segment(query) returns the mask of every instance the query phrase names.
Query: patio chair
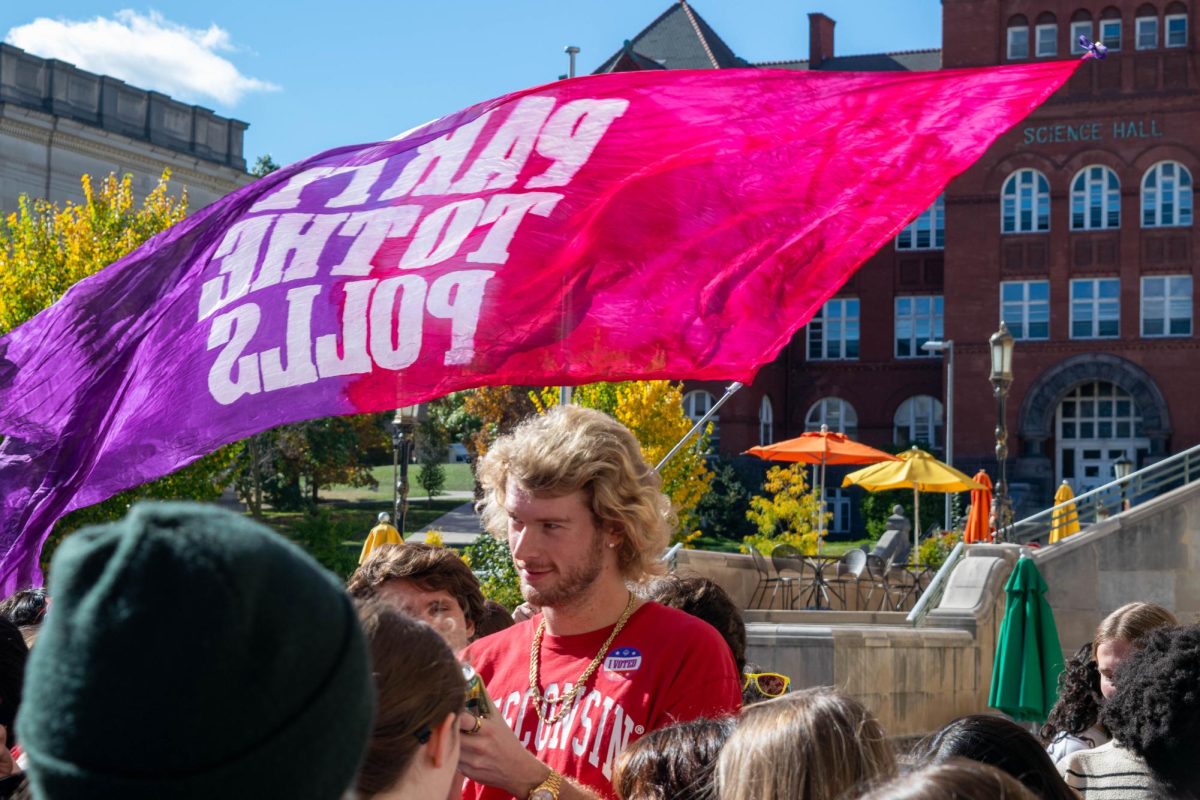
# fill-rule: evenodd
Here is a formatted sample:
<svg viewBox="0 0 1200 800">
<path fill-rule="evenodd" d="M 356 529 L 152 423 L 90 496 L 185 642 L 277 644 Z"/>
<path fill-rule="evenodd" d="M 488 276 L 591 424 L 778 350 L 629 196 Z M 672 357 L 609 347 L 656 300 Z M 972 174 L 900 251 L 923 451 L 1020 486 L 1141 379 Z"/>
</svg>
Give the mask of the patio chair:
<svg viewBox="0 0 1200 800">
<path fill-rule="evenodd" d="M 915 600 L 920 590 L 918 573 L 904 564 L 893 565 L 888 572 L 888 596 L 892 610 L 897 611 L 905 611 L 911 608 L 910 601 L 915 604 Z"/>
<path fill-rule="evenodd" d="M 851 586 L 857 589 L 860 578 L 866 567 L 867 559 L 866 553 L 860 549 L 854 549 L 847 552 L 836 565 L 835 573 L 830 579 L 826 579 L 825 583 L 831 593 L 841 601 L 843 610 L 851 610 L 849 601 Z"/>
<path fill-rule="evenodd" d="M 777 588 L 780 581 L 778 576 L 772 574 L 770 566 L 765 558 L 756 547 L 750 546 L 750 554 L 759 579 L 758 583 L 753 591 L 747 609 L 761 608 L 759 604 L 766 599 L 767 588 Z"/>
<path fill-rule="evenodd" d="M 888 575 L 892 564 L 892 558 L 883 559 L 879 556 L 868 554 L 866 558 L 866 570 L 868 589 L 868 595 L 864 603 L 864 610 L 870 610 L 871 604 L 877 593 L 880 599 L 876 610 L 885 610 L 885 606 L 890 604 Z"/>
<path fill-rule="evenodd" d="M 771 561 L 779 580 L 772 595 L 772 607 L 774 603 L 774 597 L 780 586 L 784 588 L 784 602 L 787 608 L 791 609 L 795 607 L 795 603 L 804 587 L 804 579 L 806 571 L 806 562 L 799 550 L 792 545 L 780 544 L 772 552 Z M 785 573 L 795 573 L 790 575 Z"/>
</svg>

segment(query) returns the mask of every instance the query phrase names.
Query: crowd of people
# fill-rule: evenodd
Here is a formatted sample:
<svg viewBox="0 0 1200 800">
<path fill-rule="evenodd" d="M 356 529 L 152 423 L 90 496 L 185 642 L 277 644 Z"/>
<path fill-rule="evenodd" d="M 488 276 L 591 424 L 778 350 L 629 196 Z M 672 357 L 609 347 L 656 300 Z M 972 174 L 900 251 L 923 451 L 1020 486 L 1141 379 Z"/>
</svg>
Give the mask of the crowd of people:
<svg viewBox="0 0 1200 800">
<path fill-rule="evenodd" d="M 65 539 L 52 561 L 49 588 L 22 590 L 0 604 L 0 777 L 0 798 L 290 798 L 320 800 L 479 799 L 586 800 L 906 800 L 1200 798 L 1195 766 L 1200 731 L 1200 627 L 1183 625 L 1161 607 L 1137 602 L 1114 611 L 1066 666 L 1058 702 L 1039 735 L 999 715 L 979 714 L 955 720 L 918 743 L 899 747 L 868 708 L 833 688 L 790 690 L 788 677 L 746 661 L 746 629 L 736 603 L 710 579 L 662 574 L 660 560 L 674 522 L 659 481 L 627 429 L 601 413 L 565 406 L 526 422 L 494 444 L 479 465 L 484 526 L 508 541 L 526 602 L 521 621 L 486 601 L 470 568 L 451 549 L 384 540 L 370 549 L 345 587 L 286 539 L 241 516 L 217 508 L 186 504 L 139 504 L 121 521 L 84 530 Z"/>
</svg>

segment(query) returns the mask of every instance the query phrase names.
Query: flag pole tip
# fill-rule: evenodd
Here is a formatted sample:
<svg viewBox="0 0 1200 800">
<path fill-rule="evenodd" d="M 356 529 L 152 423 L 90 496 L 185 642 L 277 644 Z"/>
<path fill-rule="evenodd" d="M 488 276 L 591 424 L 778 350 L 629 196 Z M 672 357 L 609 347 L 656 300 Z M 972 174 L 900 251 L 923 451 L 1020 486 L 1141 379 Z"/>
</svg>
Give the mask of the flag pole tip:
<svg viewBox="0 0 1200 800">
<path fill-rule="evenodd" d="M 1098 42 L 1093 42 L 1085 35 L 1081 34 L 1078 38 L 1079 47 L 1085 51 L 1082 59 L 1093 58 L 1102 60 L 1106 58 L 1109 49 L 1102 43 Z"/>
</svg>

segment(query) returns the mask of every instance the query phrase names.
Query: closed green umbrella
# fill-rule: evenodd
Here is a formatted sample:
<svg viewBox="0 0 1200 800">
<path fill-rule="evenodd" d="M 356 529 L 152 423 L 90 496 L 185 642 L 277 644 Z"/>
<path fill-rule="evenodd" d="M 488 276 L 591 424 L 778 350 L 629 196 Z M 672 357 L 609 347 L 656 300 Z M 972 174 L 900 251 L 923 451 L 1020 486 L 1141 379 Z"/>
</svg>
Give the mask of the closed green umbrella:
<svg viewBox="0 0 1200 800">
<path fill-rule="evenodd" d="M 1063 669 L 1063 658 L 1052 610 L 1044 597 L 1047 586 L 1031 558 L 1022 557 L 1005 585 L 1006 601 L 1005 615 L 999 634 L 988 704 L 1018 720 L 1043 723 L 1057 698 L 1058 678 Z"/>
</svg>

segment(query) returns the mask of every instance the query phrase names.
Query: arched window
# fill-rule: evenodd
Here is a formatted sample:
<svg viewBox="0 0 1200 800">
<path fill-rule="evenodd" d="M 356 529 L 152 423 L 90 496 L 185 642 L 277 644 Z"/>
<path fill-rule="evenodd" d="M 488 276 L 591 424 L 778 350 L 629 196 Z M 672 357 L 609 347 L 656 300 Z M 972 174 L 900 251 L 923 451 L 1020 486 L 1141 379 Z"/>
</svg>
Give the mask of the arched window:
<svg viewBox="0 0 1200 800">
<path fill-rule="evenodd" d="M 760 403 L 759 424 L 759 444 L 770 444 L 774 442 L 773 419 L 773 408 L 769 396 L 764 395 Z"/>
<path fill-rule="evenodd" d="M 1107 47 L 1110 52 L 1120 51 L 1122 44 L 1122 20 L 1120 10 L 1112 5 L 1104 9 L 1101 13 L 1099 31 L 1099 40 Z"/>
<path fill-rule="evenodd" d="M 1179 162 L 1165 161 L 1152 165 L 1143 178 L 1141 196 L 1142 227 L 1190 226 L 1192 222 L 1192 178 L 1189 171 Z"/>
<path fill-rule="evenodd" d="M 1054 13 L 1046 12 L 1038 16 L 1035 29 L 1036 53 L 1037 57 L 1052 57 L 1057 55 L 1057 21 Z"/>
<path fill-rule="evenodd" d="M 1085 51 L 1079 43 L 1079 36 L 1084 36 L 1090 41 L 1094 41 L 1096 38 L 1093 32 L 1093 24 L 1091 14 L 1087 9 L 1079 9 L 1072 15 L 1070 25 L 1070 53 L 1077 55 L 1081 54 Z"/>
<path fill-rule="evenodd" d="M 1080 170 L 1072 182 L 1071 195 L 1071 222 L 1070 226 L 1072 230 L 1087 230 L 1120 228 L 1120 190 L 1119 181 L 1115 172 L 1109 168 L 1101 165 L 1092 165 Z"/>
<path fill-rule="evenodd" d="M 819 431 L 822 425 L 827 426 L 828 430 L 842 433 L 852 438 L 857 436 L 857 413 L 849 402 L 835 397 L 828 397 L 820 400 L 811 407 L 806 416 L 805 431 Z"/>
<path fill-rule="evenodd" d="M 1154 49 L 1159 46 L 1159 20 L 1157 11 L 1153 5 L 1147 3 L 1138 8 L 1135 19 L 1135 45 L 1137 50 Z"/>
<path fill-rule="evenodd" d="M 684 394 L 683 403 L 685 415 L 694 423 L 699 421 L 713 406 L 716 402 L 714 397 L 711 393 L 701 390 L 694 390 Z M 719 441 L 719 414 L 710 418 L 709 423 L 711 424 L 710 447 L 715 450 Z"/>
<path fill-rule="evenodd" d="M 1188 38 L 1186 6 L 1180 2 L 1172 2 L 1166 8 L 1164 18 L 1165 39 L 1164 44 L 1169 48 L 1186 47 Z"/>
<path fill-rule="evenodd" d="M 908 224 L 896 237 L 896 250 L 939 250 L 944 248 L 945 217 L 944 204 L 944 194 L 938 196 L 935 202 Z"/>
<path fill-rule="evenodd" d="M 1050 229 L 1049 208 L 1050 210 L 1049 183 L 1045 176 L 1037 170 L 1028 168 L 1018 170 L 1006 180 L 1002 189 L 1002 233 L 1025 233 L 1044 232 Z"/>
<path fill-rule="evenodd" d="M 1007 58 L 1012 61 L 1029 58 L 1029 24 L 1027 18 L 1022 15 L 1015 15 L 1008 20 L 1007 31 Z"/>
<path fill-rule="evenodd" d="M 928 395 L 919 395 L 909 398 L 901 403 L 894 416 L 894 443 L 901 445 L 922 443 L 935 448 L 940 448 L 943 438 L 942 434 L 943 422 L 943 405 L 938 399 Z"/>
</svg>

